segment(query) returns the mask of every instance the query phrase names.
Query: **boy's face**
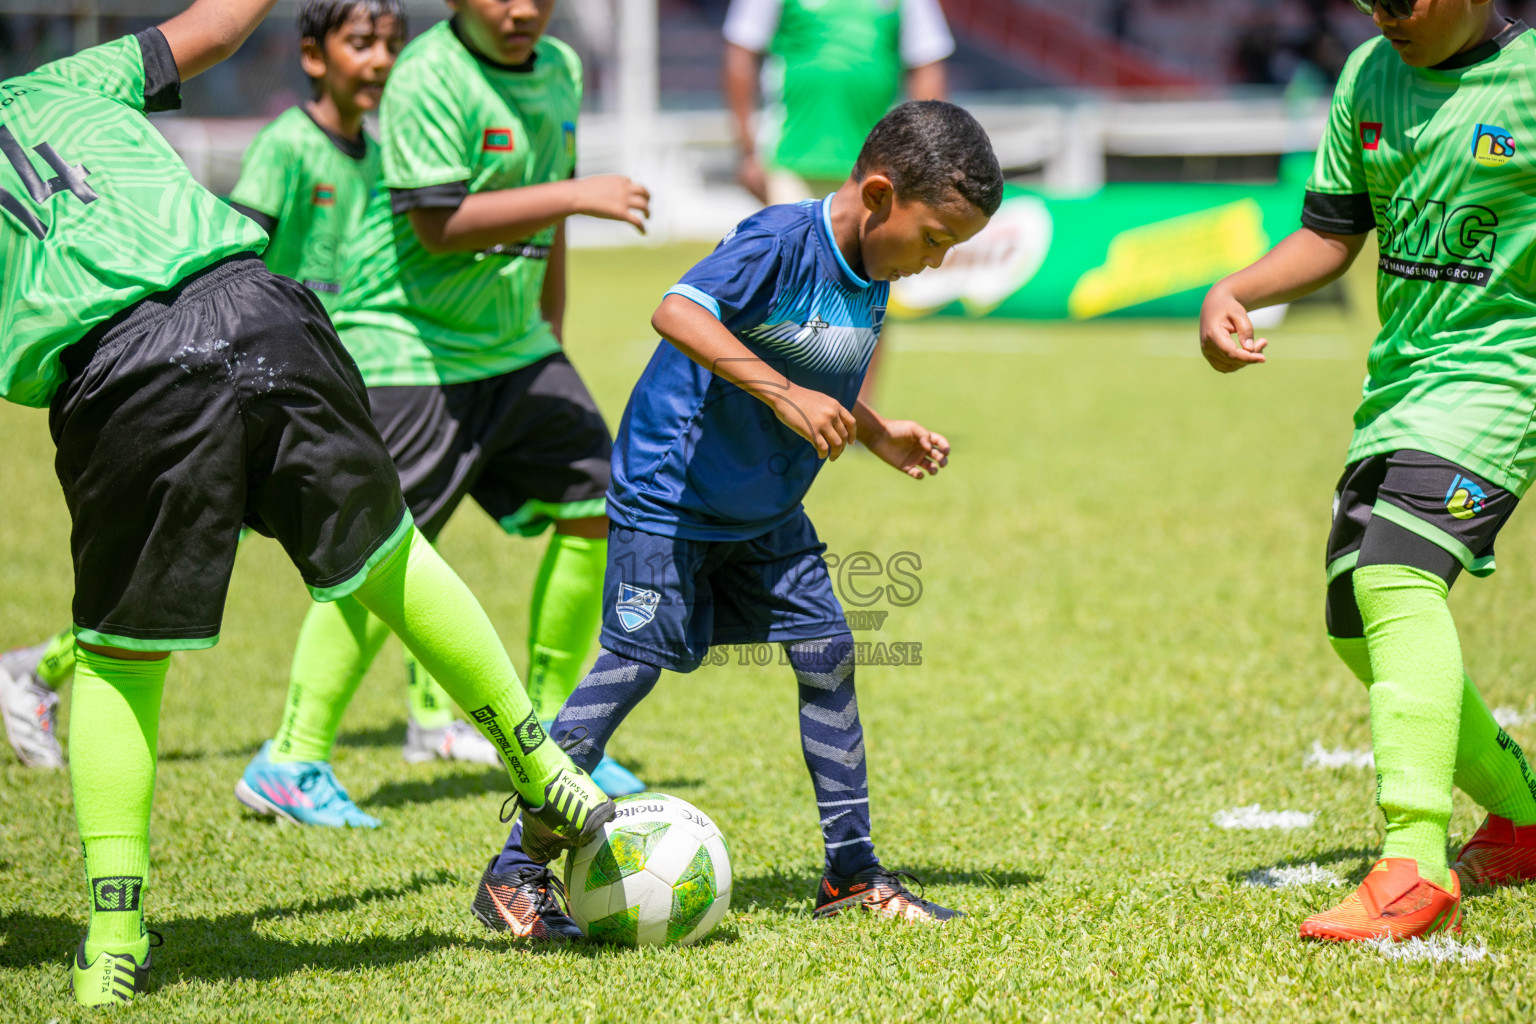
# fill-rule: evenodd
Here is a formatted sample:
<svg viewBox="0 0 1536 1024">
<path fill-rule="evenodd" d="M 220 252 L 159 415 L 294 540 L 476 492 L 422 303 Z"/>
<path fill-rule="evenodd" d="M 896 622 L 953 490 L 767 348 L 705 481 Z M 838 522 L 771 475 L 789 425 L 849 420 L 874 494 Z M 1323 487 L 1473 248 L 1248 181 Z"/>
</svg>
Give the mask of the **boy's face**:
<svg viewBox="0 0 1536 1024">
<path fill-rule="evenodd" d="M 865 206 L 870 213 L 861 236 L 860 245 L 865 276 L 871 280 L 893 281 L 941 265 L 950 249 L 978 233 L 988 223 L 989 217 L 956 192 L 950 202 L 935 207 L 920 201 L 905 201 L 898 197 L 889 179 L 879 173 L 866 176 L 860 187 Z"/>
<path fill-rule="evenodd" d="M 322 95 L 330 96 L 340 107 L 369 112 L 378 108 L 385 82 L 404 43 L 404 25 L 390 14 L 374 18 L 360 7 L 353 9 L 345 23 L 326 35 L 322 43 L 306 38 L 302 43 L 301 64 L 306 74 L 320 81 Z"/>
<path fill-rule="evenodd" d="M 525 63 L 532 55 L 535 45 L 545 32 L 554 8 L 555 0 L 447 0 L 449 7 L 460 15 L 460 25 L 472 45 L 485 56 L 500 63 L 516 65 Z"/>
<path fill-rule="evenodd" d="M 1479 42 L 1487 25 L 1492 0 L 1416 0 L 1410 16 L 1396 19 L 1380 2 L 1373 5 L 1373 20 L 1404 62 L 1413 67 L 1432 67 Z"/>
</svg>

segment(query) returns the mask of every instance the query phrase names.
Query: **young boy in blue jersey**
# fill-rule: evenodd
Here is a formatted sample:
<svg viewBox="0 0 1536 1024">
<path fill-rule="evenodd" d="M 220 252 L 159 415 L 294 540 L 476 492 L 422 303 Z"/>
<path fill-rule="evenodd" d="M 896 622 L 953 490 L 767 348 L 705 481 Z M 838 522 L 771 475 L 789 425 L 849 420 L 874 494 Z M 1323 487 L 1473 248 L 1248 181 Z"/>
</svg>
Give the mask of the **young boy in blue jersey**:
<svg viewBox="0 0 1536 1024">
<path fill-rule="evenodd" d="M 979 232 L 1002 201 L 1002 175 L 985 132 L 967 112 L 946 102 L 928 101 L 899 105 L 871 130 L 851 177 L 827 199 L 770 207 L 744 220 L 665 296 L 651 323 L 664 338 L 632 393 L 617 435 L 607 504 L 610 530 L 600 658 L 563 707 L 550 733 L 581 766 L 595 766 L 613 732 L 667 669 L 687 673 L 701 665 L 711 644 L 782 643 L 799 682 L 801 743 L 816 795 L 826 856 L 814 914 L 822 918 L 857 907 L 909 921 L 947 921 L 958 912 L 916 897 L 876 857 L 870 836 L 867 776 L 854 684 L 854 644 L 822 558 L 825 549 L 800 503 L 821 467 L 857 439 L 888 464 L 918 481 L 947 465 L 949 443 L 914 421 L 885 420 L 856 396 L 883 323 L 890 281 L 940 265 L 949 249 Z M 476 915 L 492 925 L 521 877 L 544 869 L 523 850 L 521 829 L 515 825 L 505 847 L 488 865 L 475 900 Z M 534 937 L 580 937 L 576 926 L 551 898 Z"/>
</svg>

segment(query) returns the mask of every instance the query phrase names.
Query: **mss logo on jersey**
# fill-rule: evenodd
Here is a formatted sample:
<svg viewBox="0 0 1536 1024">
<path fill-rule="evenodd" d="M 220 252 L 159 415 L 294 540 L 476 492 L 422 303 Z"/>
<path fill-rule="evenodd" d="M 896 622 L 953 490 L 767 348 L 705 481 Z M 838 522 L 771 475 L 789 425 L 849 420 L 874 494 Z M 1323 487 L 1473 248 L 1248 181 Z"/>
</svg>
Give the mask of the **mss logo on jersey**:
<svg viewBox="0 0 1536 1024">
<path fill-rule="evenodd" d="M 1483 511 L 1487 496 L 1484 490 L 1475 482 L 1457 473 L 1447 491 L 1445 500 L 1447 512 L 1459 520 L 1470 519 Z"/>
<path fill-rule="evenodd" d="M 1480 123 L 1475 126 L 1472 147 L 1472 155 L 1476 162 L 1487 167 L 1498 167 L 1507 163 L 1515 156 L 1516 144 L 1509 132 L 1501 127 Z"/>
</svg>

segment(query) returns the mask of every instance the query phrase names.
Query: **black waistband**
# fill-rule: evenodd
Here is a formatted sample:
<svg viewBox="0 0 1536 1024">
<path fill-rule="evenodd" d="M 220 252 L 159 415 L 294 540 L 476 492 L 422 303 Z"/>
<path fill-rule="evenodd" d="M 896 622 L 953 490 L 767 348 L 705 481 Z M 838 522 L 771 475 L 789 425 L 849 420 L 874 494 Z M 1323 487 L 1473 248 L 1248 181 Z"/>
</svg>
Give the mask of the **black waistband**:
<svg viewBox="0 0 1536 1024">
<path fill-rule="evenodd" d="M 71 378 L 79 374 L 89 363 L 94 355 L 117 337 L 130 332 L 140 332 L 171 315 L 173 305 L 179 300 L 190 299 L 222 285 L 231 279 L 258 270 L 264 266 L 256 253 L 242 252 L 225 257 L 208 266 L 185 277 L 170 289 L 148 295 L 93 328 L 77 342 L 64 349 L 60 356 L 61 363 Z"/>
</svg>

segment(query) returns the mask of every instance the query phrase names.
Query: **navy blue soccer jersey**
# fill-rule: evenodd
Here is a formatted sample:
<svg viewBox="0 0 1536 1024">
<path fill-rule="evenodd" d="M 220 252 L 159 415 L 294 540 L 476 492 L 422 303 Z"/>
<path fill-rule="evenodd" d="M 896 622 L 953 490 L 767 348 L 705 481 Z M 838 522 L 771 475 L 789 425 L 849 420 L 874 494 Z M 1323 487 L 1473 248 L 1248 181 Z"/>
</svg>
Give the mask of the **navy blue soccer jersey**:
<svg viewBox="0 0 1536 1024">
<path fill-rule="evenodd" d="M 636 385 L 622 419 L 614 451 L 607 509 L 614 522 L 647 532 L 699 540 L 745 540 L 767 533 L 794 516 L 822 464 L 813 445 L 779 422 L 768 406 L 695 362 L 663 340 Z M 682 296 L 708 309 L 752 352 L 797 385 L 825 393 L 852 409 L 882 325 L 890 286 L 865 280 L 850 268 L 832 238 L 828 199 L 769 207 L 746 219 L 667 293 Z"/>
</svg>

